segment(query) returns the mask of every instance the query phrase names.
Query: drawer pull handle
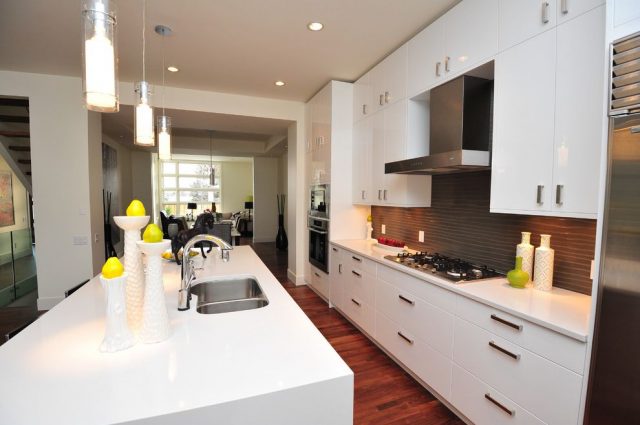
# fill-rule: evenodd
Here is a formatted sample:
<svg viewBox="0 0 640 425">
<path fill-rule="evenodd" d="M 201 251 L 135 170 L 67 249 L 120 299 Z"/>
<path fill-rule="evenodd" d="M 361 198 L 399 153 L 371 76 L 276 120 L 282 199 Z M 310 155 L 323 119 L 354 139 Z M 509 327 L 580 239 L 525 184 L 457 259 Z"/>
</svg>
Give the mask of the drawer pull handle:
<svg viewBox="0 0 640 425">
<path fill-rule="evenodd" d="M 358 258 L 359 257 L 352 256 L 352 259 L 359 262 L 362 262 L 362 259 Z"/>
<path fill-rule="evenodd" d="M 359 278 L 361 278 L 361 274 L 355 271 L 352 271 L 352 275 L 353 274 Z"/>
<path fill-rule="evenodd" d="M 516 360 L 520 360 L 520 354 L 516 354 L 509 351 L 503 348 L 496 344 L 492 341 L 489 341 L 489 346 L 502 353 Z"/>
<path fill-rule="evenodd" d="M 319 278 L 322 277 L 316 272 L 314 272 L 314 275 Z"/>
<path fill-rule="evenodd" d="M 342 264 L 339 264 L 338 266 L 338 270 L 339 274 L 342 274 Z"/>
<path fill-rule="evenodd" d="M 542 197 L 544 185 L 537 185 L 536 199 L 536 203 L 539 205 L 542 205 L 543 203 Z"/>
<path fill-rule="evenodd" d="M 402 295 L 398 295 L 399 299 L 400 299 L 405 302 L 413 306 L 414 304 L 415 306 L 415 301 L 411 300 L 407 298 Z"/>
<path fill-rule="evenodd" d="M 406 336 L 400 331 L 397 332 L 397 333 L 399 337 L 400 337 L 406 341 L 408 343 L 412 345 L 414 344 L 414 340 L 411 339 Z"/>
<path fill-rule="evenodd" d="M 359 307 L 362 305 L 359 303 L 359 302 L 352 298 L 351 301 Z"/>
<path fill-rule="evenodd" d="M 542 22 L 543 24 L 547 24 L 549 21 L 549 2 L 545 1 L 542 4 Z"/>
<path fill-rule="evenodd" d="M 485 393 L 484 397 L 489 401 L 499 408 L 503 411 L 511 416 L 515 416 L 515 410 L 511 409 L 508 408 L 501 403 L 494 399 L 490 394 L 491 393 Z"/>
<path fill-rule="evenodd" d="M 522 331 L 523 327 L 524 326 L 513 323 L 494 314 L 491 314 L 490 318 L 500 323 L 510 327 L 519 331 Z"/>
<path fill-rule="evenodd" d="M 334 247 L 331 249 L 335 252 L 338 252 L 338 249 Z"/>
</svg>

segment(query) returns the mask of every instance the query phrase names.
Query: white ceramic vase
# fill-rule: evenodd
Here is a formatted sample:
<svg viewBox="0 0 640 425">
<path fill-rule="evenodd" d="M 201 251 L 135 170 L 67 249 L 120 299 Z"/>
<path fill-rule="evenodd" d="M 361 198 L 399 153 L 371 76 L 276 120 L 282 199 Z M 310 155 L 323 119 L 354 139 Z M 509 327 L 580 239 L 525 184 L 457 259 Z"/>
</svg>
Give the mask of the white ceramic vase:
<svg viewBox="0 0 640 425">
<path fill-rule="evenodd" d="M 136 333 L 140 331 L 142 324 L 142 312 L 144 297 L 144 288 L 145 282 L 142 258 L 137 242 L 141 239 L 141 230 L 149 221 L 150 216 L 113 216 L 114 222 L 125 232 L 124 257 L 124 267 L 128 275 L 126 289 L 127 319 L 131 330 Z"/>
<path fill-rule="evenodd" d="M 372 237 L 373 227 L 371 222 L 367 222 L 367 240 L 372 240 Z"/>
<path fill-rule="evenodd" d="M 551 236 L 543 234 L 541 236 L 541 243 L 540 247 L 536 248 L 535 253 L 534 278 L 534 288 L 547 291 L 552 289 L 554 261 L 554 249 L 550 248 L 550 240 Z"/>
<path fill-rule="evenodd" d="M 530 277 L 530 282 L 533 275 L 534 248 L 530 241 L 531 232 L 521 232 L 522 238 L 521 243 L 517 245 L 516 250 L 516 257 L 522 257 L 522 270 L 528 273 Z"/>
<path fill-rule="evenodd" d="M 145 343 L 153 343 L 160 342 L 166 339 L 170 336 L 170 329 L 168 315 L 166 306 L 162 275 L 162 253 L 170 247 L 171 241 L 167 239 L 160 242 L 152 243 L 138 241 L 137 244 L 143 254 L 147 256 L 146 263 L 146 283 L 143 307 L 142 320 L 142 327 L 139 336 L 141 341 Z"/>
<path fill-rule="evenodd" d="M 99 348 L 103 352 L 114 352 L 126 349 L 134 345 L 134 337 L 127 324 L 125 293 L 125 288 L 127 280 L 127 272 L 121 276 L 109 279 L 105 278 L 101 275 L 100 280 L 105 291 L 106 301 L 106 326 L 104 338 Z"/>
</svg>

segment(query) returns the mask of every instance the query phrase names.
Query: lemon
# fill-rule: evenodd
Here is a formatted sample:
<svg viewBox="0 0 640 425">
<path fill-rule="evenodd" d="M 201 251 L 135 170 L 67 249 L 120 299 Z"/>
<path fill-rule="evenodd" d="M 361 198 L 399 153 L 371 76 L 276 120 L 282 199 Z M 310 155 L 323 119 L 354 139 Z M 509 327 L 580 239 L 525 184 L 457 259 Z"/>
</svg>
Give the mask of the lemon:
<svg viewBox="0 0 640 425">
<path fill-rule="evenodd" d="M 126 210 L 126 215 L 129 216 L 143 216 L 147 213 L 146 212 L 145 208 L 142 202 L 136 199 L 133 199 L 129 205 Z"/>
<path fill-rule="evenodd" d="M 105 279 L 110 279 L 122 276 L 124 270 L 123 266 L 117 257 L 110 257 L 104 264 L 102 268 L 102 274 Z"/>
<path fill-rule="evenodd" d="M 151 222 L 146 228 L 143 234 L 143 241 L 149 243 L 155 243 L 163 241 L 163 233 L 161 229 L 155 224 Z"/>
<path fill-rule="evenodd" d="M 163 258 L 168 260 L 173 259 L 173 254 L 170 252 L 164 252 L 162 255 Z"/>
<path fill-rule="evenodd" d="M 368 215 L 367 220 L 367 222 L 372 222 L 372 216 L 370 215 Z"/>
</svg>

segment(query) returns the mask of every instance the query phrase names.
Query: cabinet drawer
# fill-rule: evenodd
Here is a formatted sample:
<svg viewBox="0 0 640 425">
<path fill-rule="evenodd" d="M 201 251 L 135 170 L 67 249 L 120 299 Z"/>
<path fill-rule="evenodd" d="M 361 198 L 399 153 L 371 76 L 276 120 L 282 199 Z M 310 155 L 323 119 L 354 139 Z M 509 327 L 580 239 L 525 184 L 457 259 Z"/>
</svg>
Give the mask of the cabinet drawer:
<svg viewBox="0 0 640 425">
<path fill-rule="evenodd" d="M 311 273 L 311 277 L 310 281 L 312 287 L 320 293 L 324 298 L 328 300 L 330 295 L 329 286 L 329 276 L 325 273 L 313 267 L 310 268 Z"/>
<path fill-rule="evenodd" d="M 454 334 L 454 362 L 494 388 L 548 424 L 576 424 L 578 419 L 582 381 L 581 376 L 541 357 L 462 319 L 457 317 Z"/>
<path fill-rule="evenodd" d="M 389 267 L 378 265 L 378 279 L 382 280 L 393 285 L 402 290 L 406 291 L 443 310 L 452 312 L 455 311 L 456 299 L 456 295 L 452 292 L 442 288 Z"/>
<path fill-rule="evenodd" d="M 375 337 L 375 315 L 373 306 L 364 301 L 356 295 L 354 295 L 350 287 L 346 287 L 344 293 L 343 308 L 343 312 L 364 331 L 372 337 Z"/>
<path fill-rule="evenodd" d="M 545 358 L 546 358 L 579 374 L 583 374 L 586 351 L 586 344 L 548 329 L 461 296 L 458 296 L 456 314 L 460 317 Z"/>
<path fill-rule="evenodd" d="M 372 306 L 374 305 L 375 283 L 376 279 L 374 275 L 360 269 L 354 268 L 349 268 L 346 272 L 347 274 L 345 278 L 346 281 L 351 293 L 358 299 Z"/>
<path fill-rule="evenodd" d="M 457 409 L 473 422 L 480 425 L 486 424 L 497 425 L 545 425 L 541 421 L 498 391 L 475 377 L 455 364 L 454 363 L 452 377 L 451 402 Z"/>
<path fill-rule="evenodd" d="M 376 338 L 382 346 L 441 395 L 448 398 L 450 393 L 451 373 L 451 361 L 435 350 L 422 342 L 407 330 L 395 323 L 380 312 L 376 310 Z"/>
<path fill-rule="evenodd" d="M 363 256 L 349 251 L 345 251 L 344 256 L 345 260 L 345 264 L 350 268 L 367 272 L 375 276 L 376 272 L 376 263 L 373 261 L 368 259 Z"/>
<path fill-rule="evenodd" d="M 426 302 L 407 291 L 402 290 L 381 280 L 377 280 L 375 298 L 376 310 L 382 312 L 405 329 L 413 334 L 420 340 L 438 351 L 447 358 L 452 358 L 454 316 L 447 312 Z"/>
</svg>

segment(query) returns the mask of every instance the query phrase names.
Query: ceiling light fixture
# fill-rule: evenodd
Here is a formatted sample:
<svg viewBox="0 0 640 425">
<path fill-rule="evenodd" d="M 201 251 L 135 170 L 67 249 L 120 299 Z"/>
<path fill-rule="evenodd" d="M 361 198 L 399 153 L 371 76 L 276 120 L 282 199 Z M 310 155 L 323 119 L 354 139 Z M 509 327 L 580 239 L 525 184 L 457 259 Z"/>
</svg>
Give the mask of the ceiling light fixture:
<svg viewBox="0 0 640 425">
<path fill-rule="evenodd" d="M 169 66 L 167 69 L 168 71 L 173 72 L 174 72 L 174 73 L 179 71 L 179 69 L 177 67 L 173 66 Z"/>
<path fill-rule="evenodd" d="M 322 30 L 324 26 L 322 23 L 318 22 L 310 22 L 307 26 L 308 29 L 312 31 L 318 31 Z"/>
<path fill-rule="evenodd" d="M 285 82 L 278 80 L 280 81 L 276 81 L 274 84 L 277 86 L 281 87 L 285 85 Z"/>
<path fill-rule="evenodd" d="M 165 115 L 165 104 L 164 100 L 165 86 L 165 59 L 164 38 L 172 33 L 172 30 L 168 27 L 161 25 L 157 25 L 155 28 L 155 32 L 163 37 L 162 48 L 162 116 L 158 117 L 157 125 L 158 127 L 157 131 L 158 135 L 158 152 L 160 160 L 171 160 L 171 118 Z"/>
<path fill-rule="evenodd" d="M 142 33 L 142 80 L 136 84 L 136 91 L 137 95 L 135 99 L 136 104 L 134 111 L 135 127 L 134 144 L 142 146 L 153 146 L 155 142 L 154 125 L 153 110 L 149 103 L 150 97 L 150 87 L 145 77 L 145 48 L 146 40 L 145 36 L 146 18 L 146 0 L 143 0 Z"/>
<path fill-rule="evenodd" d="M 119 108 L 117 80 L 116 42 L 115 44 L 116 26 L 115 8 L 110 0 L 84 0 L 82 10 L 84 31 L 83 38 L 83 62 L 84 66 L 83 79 L 83 94 L 87 108 L 94 111 L 103 112 L 118 112 Z"/>
</svg>

